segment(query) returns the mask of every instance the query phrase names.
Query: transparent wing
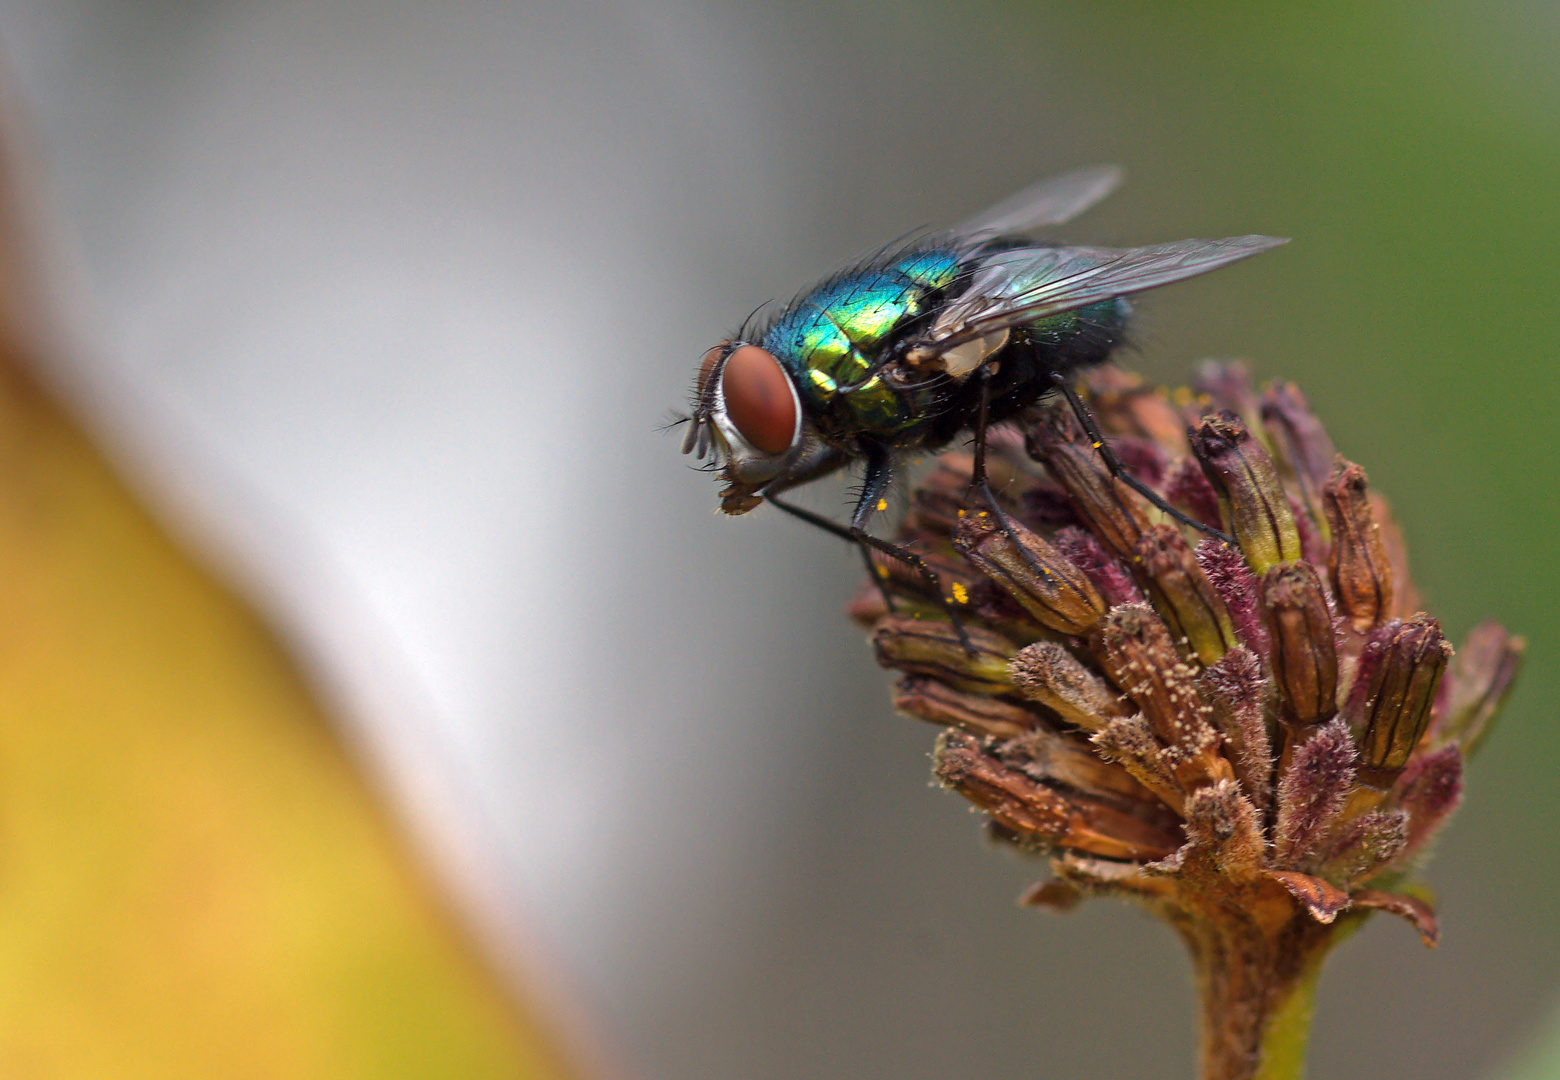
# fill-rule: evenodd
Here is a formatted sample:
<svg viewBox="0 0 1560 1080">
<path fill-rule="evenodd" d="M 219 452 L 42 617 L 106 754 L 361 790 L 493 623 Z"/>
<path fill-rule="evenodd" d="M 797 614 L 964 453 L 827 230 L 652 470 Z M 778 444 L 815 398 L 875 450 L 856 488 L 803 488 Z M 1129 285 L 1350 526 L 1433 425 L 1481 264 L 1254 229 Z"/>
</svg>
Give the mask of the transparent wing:
<svg viewBox="0 0 1560 1080">
<path fill-rule="evenodd" d="M 967 236 L 1026 235 L 1038 229 L 1069 221 L 1105 197 L 1119 185 L 1123 177 L 1123 171 L 1112 164 L 1085 168 L 1039 181 L 962 223 L 953 232 Z"/>
<path fill-rule="evenodd" d="M 1191 239 L 1132 249 L 1073 247 L 1019 248 L 984 256 L 967 290 L 945 308 L 913 350 L 923 356 L 935 356 L 975 339 L 1111 298 L 1142 291 L 1198 275 L 1285 243 L 1288 239 L 1252 235 L 1213 240 Z"/>
</svg>

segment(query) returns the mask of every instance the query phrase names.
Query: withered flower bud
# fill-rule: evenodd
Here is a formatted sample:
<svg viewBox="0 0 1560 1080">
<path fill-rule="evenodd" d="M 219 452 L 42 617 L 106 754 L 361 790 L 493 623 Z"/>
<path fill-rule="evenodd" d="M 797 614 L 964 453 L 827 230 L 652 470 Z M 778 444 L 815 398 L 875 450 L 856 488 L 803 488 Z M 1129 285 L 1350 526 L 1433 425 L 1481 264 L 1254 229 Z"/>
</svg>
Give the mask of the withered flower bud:
<svg viewBox="0 0 1560 1080">
<path fill-rule="evenodd" d="M 1138 705 L 1153 731 L 1165 746 L 1168 760 L 1187 789 L 1229 774 L 1229 764 L 1217 755 L 1218 736 L 1211 724 L 1211 710 L 1198 691 L 1193 670 L 1181 661 L 1165 625 L 1150 607 L 1130 605 L 1112 610 L 1101 632 L 1104 664 L 1112 680 Z"/>
<path fill-rule="evenodd" d="M 1133 803 L 1133 813 L 1173 826 L 1174 815 L 1166 813 L 1162 804 L 1137 781 L 1103 761 L 1090 741 L 1079 733 L 1054 730 L 1042 724 L 1015 738 L 993 741 L 992 752 L 1001 760 L 1018 768 L 1037 781 L 1062 785 L 1095 798 Z"/>
<path fill-rule="evenodd" d="M 1157 525 L 1145 530 L 1137 545 L 1137 562 L 1152 605 L 1178 640 L 1184 641 L 1187 651 L 1204 667 L 1213 666 L 1237 642 L 1226 605 L 1207 578 L 1181 533 L 1170 525 Z"/>
<path fill-rule="evenodd" d="M 1191 446 L 1218 498 L 1227 531 L 1233 535 L 1254 572 L 1260 574 L 1277 564 L 1292 561 L 1301 557 L 1300 541 L 1287 495 L 1279 481 L 1272 458 L 1235 414 L 1226 410 L 1215 417 L 1207 417 L 1192 431 Z"/>
<path fill-rule="evenodd" d="M 1185 790 L 1165 752 L 1166 748 L 1155 735 L 1146 719 L 1141 714 L 1113 720 L 1093 735 L 1092 740 L 1104 760 L 1117 763 L 1143 786 L 1152 791 L 1177 815 L 1184 815 Z"/>
<path fill-rule="evenodd" d="M 1380 624 L 1388 617 L 1392 603 L 1392 573 L 1368 493 L 1365 473 L 1359 466 L 1340 459 L 1322 492 L 1324 510 L 1331 537 L 1328 567 L 1338 605 L 1358 631 L 1364 632 Z"/>
<path fill-rule="evenodd" d="M 1308 563 L 1296 562 L 1275 566 L 1265 573 L 1260 584 L 1263 618 L 1269 639 L 1270 661 L 1285 721 L 1298 730 L 1324 721 L 1336 713 L 1338 664 L 1333 626 L 1320 580 Z"/>
<path fill-rule="evenodd" d="M 1265 847 L 1260 819 L 1234 780 L 1224 779 L 1199 789 L 1188 798 L 1186 808 L 1186 832 L 1188 842 L 1182 853 L 1184 871 L 1192 880 L 1213 878 L 1226 886 L 1230 883 L 1245 884 L 1258 877 L 1263 867 Z"/>
<path fill-rule="evenodd" d="M 1358 732 L 1361 781 L 1377 788 L 1390 787 L 1407 763 L 1428 725 L 1441 678 L 1453 652 L 1435 620 L 1421 613 L 1405 621 L 1391 623 L 1381 628 L 1366 645 L 1355 687 L 1349 698 L 1348 717 Z"/>
<path fill-rule="evenodd" d="M 1052 419 L 1041 423 L 1031 432 L 1027 443 L 1030 454 L 1045 464 L 1048 472 L 1067 491 L 1075 511 L 1085 524 L 1115 555 L 1131 559 L 1138 539 L 1149 522 L 1139 497 L 1123 484 L 1113 478 L 1100 462 L 1095 450 L 1084 444 L 1070 425 L 1053 415 Z"/>
<path fill-rule="evenodd" d="M 1125 467 L 1204 521 L 1217 513 L 1239 546 L 1151 522 L 1144 504 L 1112 478 L 1063 412 L 1041 408 L 1014 419 L 1018 434 L 993 433 L 986 445 L 1012 535 L 989 517 L 956 516 L 968 493 L 969 455 L 950 454 L 917 498 L 902 538 L 933 563 L 975 648 L 968 656 L 943 610 L 927 604 L 925 576 L 889 569 L 881 588 L 918 609 L 922 618 L 879 617 L 879 659 L 906 673 L 896 704 L 946 728 L 935 757 L 937 777 L 986 812 L 990 834 L 1030 849 L 1052 849 L 1052 884 L 1027 895 L 1063 906 L 1093 892 L 1140 898 L 1173 923 L 1191 949 L 1203 994 L 1205 1075 L 1235 1080 L 1299 1073 L 1267 1059 L 1284 1016 L 1304 1007 L 1315 965 L 1339 932 L 1377 910 L 1399 914 L 1433 944 L 1438 924 L 1426 903 L 1386 888 L 1409 872 L 1462 795 L 1462 756 L 1484 733 L 1516 670 L 1523 644 L 1493 625 L 1479 628 L 1454 663 L 1433 619 L 1382 622 L 1415 602 L 1402 536 L 1355 466 L 1331 470 L 1331 443 L 1292 386 L 1269 391 L 1261 407 L 1239 365 L 1215 365 L 1200 374 L 1201 398 L 1184 390 L 1165 399 L 1104 372 L 1090 375 L 1086 388 L 1103 430 L 1117 437 Z M 1191 452 L 1168 422 L 1167 399 L 1194 425 Z M 1246 427 L 1254 422 L 1271 438 L 1276 461 Z"/>
<path fill-rule="evenodd" d="M 1097 627 L 1106 610 L 1103 599 L 1085 573 L 1066 559 L 1052 545 L 1028 529 L 1014 523 L 1011 539 L 991 514 L 982 512 L 965 516 L 953 529 L 953 545 L 978 569 L 1008 593 L 1041 624 L 1060 633 L 1082 635 Z"/>
<path fill-rule="evenodd" d="M 998 697 L 961 691 L 936 678 L 911 675 L 902 680 L 893 702 L 896 710 L 941 726 L 956 727 L 977 735 L 1009 739 L 1025 734 L 1035 726 L 1036 715 L 1024 707 Z"/>
<path fill-rule="evenodd" d="M 1160 824 L 1119 808 L 1111 802 L 1069 798 L 1030 778 L 1022 769 L 1001 760 L 989 743 L 963 732 L 947 731 L 940 736 L 934 754 L 934 775 L 942 784 L 955 789 L 982 809 L 1016 841 L 1030 847 L 1070 849 L 1109 859 L 1148 859 L 1164 857 L 1172 852 L 1177 838 Z"/>
<path fill-rule="evenodd" d="M 973 653 L 966 650 L 957 632 L 950 624 L 900 615 L 889 615 L 880 620 L 872 638 L 879 664 L 915 674 L 928 675 L 964 692 L 993 695 L 1012 692 L 1014 687 L 1007 670 L 1017 647 L 996 632 L 973 626 L 965 628 Z"/>
<path fill-rule="evenodd" d="M 1065 721 L 1087 730 L 1098 730 L 1110 721 L 1127 715 L 1119 696 L 1108 688 L 1100 678 L 1088 670 L 1061 644 L 1054 642 L 1038 642 L 1021 648 L 1010 666 L 1010 675 L 1019 690 L 1028 698 L 1052 709 Z"/>
</svg>

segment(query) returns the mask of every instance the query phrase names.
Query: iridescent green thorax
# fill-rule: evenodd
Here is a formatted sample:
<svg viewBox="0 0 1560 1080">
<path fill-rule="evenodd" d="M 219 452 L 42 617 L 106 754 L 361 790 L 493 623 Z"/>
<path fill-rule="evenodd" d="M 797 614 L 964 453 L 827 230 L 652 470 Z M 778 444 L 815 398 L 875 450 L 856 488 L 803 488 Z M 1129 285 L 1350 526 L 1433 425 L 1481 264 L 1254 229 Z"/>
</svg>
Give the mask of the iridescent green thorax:
<svg viewBox="0 0 1560 1080">
<path fill-rule="evenodd" d="M 892 390 L 878 374 L 868 377 L 883 347 L 906 322 L 925 314 L 932 301 L 957 278 L 960 259 L 952 250 L 931 250 L 909 254 L 888 266 L 850 271 L 826 282 L 796 302 L 768 328 L 760 343 L 794 375 L 806 411 L 826 437 L 846 439 L 867 430 L 890 442 L 925 422 L 925 411 L 911 395 Z"/>
</svg>

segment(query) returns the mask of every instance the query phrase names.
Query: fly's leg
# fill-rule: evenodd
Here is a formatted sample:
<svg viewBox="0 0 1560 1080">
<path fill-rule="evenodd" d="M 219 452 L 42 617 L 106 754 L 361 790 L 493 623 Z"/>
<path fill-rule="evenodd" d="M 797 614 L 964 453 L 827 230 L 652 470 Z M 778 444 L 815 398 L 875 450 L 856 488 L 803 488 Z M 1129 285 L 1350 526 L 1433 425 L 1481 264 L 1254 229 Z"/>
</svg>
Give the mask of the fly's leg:
<svg viewBox="0 0 1560 1080">
<path fill-rule="evenodd" d="M 887 493 L 892 477 L 890 453 L 882 446 L 870 445 L 865 448 L 866 466 L 862 489 L 847 527 L 780 498 L 780 493 L 836 470 L 848 460 L 839 450 L 823 449 L 813 459 L 799 464 L 792 472 L 773 483 L 762 493 L 765 500 L 791 516 L 854 544 L 860 550 L 870 578 L 875 582 L 890 613 L 896 610 L 882 570 L 871 558 L 871 551 L 876 550 L 909 566 L 918 573 L 947 616 L 967 654 L 973 657 L 976 652 L 961 621 L 943 591 L 941 579 L 918 554 L 907 548 L 871 535 L 865 526 Z"/>
<path fill-rule="evenodd" d="M 986 468 L 990 368 L 982 365 L 973 376 L 981 380 L 979 405 L 973 431 L 974 460 L 970 489 L 980 493 L 1002 533 L 1033 571 L 1042 576 L 1048 576 L 1054 572 L 1042 565 L 1025 545 L 1020 542 L 989 484 Z"/>
<path fill-rule="evenodd" d="M 778 495 L 766 492 L 764 496 L 767 502 L 791 516 L 840 538 L 856 547 L 862 557 L 869 577 L 877 587 L 888 611 L 893 614 L 897 610 L 880 568 L 872 562 L 869 548 L 860 542 L 851 530 L 821 515 L 781 499 Z"/>
<path fill-rule="evenodd" d="M 865 474 L 861 491 L 850 521 L 849 533 L 865 553 L 867 548 L 875 549 L 912 567 L 931 591 L 956 633 L 967 655 L 974 657 L 976 652 L 961 621 L 943 590 L 941 579 L 918 554 L 903 546 L 894 544 L 872 535 L 865 528 L 872 513 L 878 509 L 891 481 L 890 454 L 882 446 L 867 446 Z M 873 577 L 881 582 L 881 574 L 873 567 Z"/>
<path fill-rule="evenodd" d="M 878 569 L 872 562 L 868 549 L 860 544 L 849 529 L 823 516 L 795 505 L 779 497 L 780 493 L 830 474 L 845 465 L 849 460 L 843 452 L 835 448 L 821 444 L 792 466 L 790 470 L 768 486 L 762 493 L 765 500 L 791 516 L 851 543 L 860 551 L 869 577 L 877 586 L 888 610 L 895 612 L 894 602 Z"/>
<path fill-rule="evenodd" d="M 781 498 L 780 493 L 835 472 L 850 460 L 844 453 L 832 447 L 820 446 L 816 451 L 796 464 L 790 471 L 769 485 L 762 493 L 765 500 L 787 514 L 852 544 L 861 554 L 868 576 L 877 587 L 889 613 L 897 610 L 883 571 L 871 558 L 871 548 L 885 543 L 864 535 L 864 526 L 889 483 L 888 455 L 883 451 L 877 470 L 881 478 L 869 499 L 865 489 L 853 515 L 851 528 Z M 940 581 L 916 555 L 887 544 L 883 549 L 920 570 L 930 581 L 941 598 Z M 872 487 L 873 463 L 876 459 L 868 457 L 868 487 Z"/>
<path fill-rule="evenodd" d="M 1233 537 L 1216 528 L 1194 519 L 1168 503 L 1164 498 L 1128 472 L 1101 433 L 1089 409 L 1079 396 L 1064 373 L 1052 371 L 1051 378 L 1054 384 L 1065 397 L 1094 449 L 1098 452 L 1113 477 L 1119 479 L 1159 509 L 1178 521 L 1233 547 L 1236 543 Z"/>
</svg>

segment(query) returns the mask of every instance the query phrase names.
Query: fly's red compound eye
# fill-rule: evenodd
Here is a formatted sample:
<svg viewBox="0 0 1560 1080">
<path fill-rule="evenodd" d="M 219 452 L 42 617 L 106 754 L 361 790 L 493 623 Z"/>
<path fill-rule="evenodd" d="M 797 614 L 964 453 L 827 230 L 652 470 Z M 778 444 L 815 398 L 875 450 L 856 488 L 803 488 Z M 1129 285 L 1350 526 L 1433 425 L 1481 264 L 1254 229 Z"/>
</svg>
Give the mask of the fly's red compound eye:
<svg viewBox="0 0 1560 1080">
<path fill-rule="evenodd" d="M 789 377 L 773 355 L 759 346 L 746 344 L 732 351 L 720 375 L 726 415 L 739 433 L 756 449 L 765 454 L 777 456 L 789 450 L 795 440 L 798 417 L 798 402 Z"/>
</svg>

